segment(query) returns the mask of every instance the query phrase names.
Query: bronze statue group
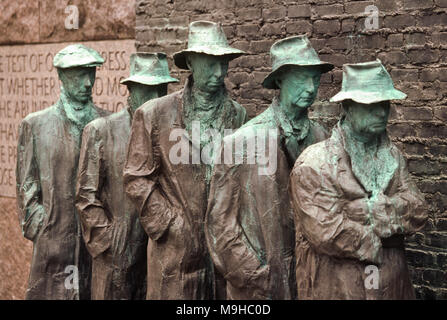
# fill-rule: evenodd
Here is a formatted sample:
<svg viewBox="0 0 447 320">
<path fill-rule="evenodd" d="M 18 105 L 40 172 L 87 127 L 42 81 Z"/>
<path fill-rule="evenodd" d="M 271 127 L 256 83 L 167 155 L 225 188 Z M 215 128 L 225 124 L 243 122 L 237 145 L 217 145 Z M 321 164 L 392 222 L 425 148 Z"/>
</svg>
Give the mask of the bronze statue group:
<svg viewBox="0 0 447 320">
<path fill-rule="evenodd" d="M 334 69 L 332 64 L 321 61 L 306 36 L 295 36 L 276 41 L 271 48 L 272 69 L 261 85 L 278 91 L 270 106 L 248 122 L 245 109 L 230 97 L 224 82 L 230 61 L 246 53 L 229 46 L 220 24 L 198 20 L 189 25 L 188 48 L 173 55 L 176 66 L 191 72 L 182 90 L 167 95 L 167 84 L 179 81 L 170 76 L 165 53 L 137 53 L 131 55 L 130 77 L 121 82 L 129 88 L 128 107 L 113 114 L 94 106 L 91 95 L 97 69 L 104 61 L 96 51 L 82 45 L 69 45 L 53 58 L 61 83 L 61 96 L 55 105 L 27 116 L 20 125 L 17 164 L 17 204 L 23 235 L 34 244 L 26 299 L 150 299 L 415 299 L 404 251 L 404 237 L 421 230 L 427 219 L 425 200 L 410 177 L 402 154 L 390 140 L 386 130 L 391 100 L 406 99 L 406 94 L 394 88 L 391 77 L 379 60 L 343 65 L 342 89 L 330 100 L 342 104 L 342 115 L 332 131 L 308 117 L 308 110 L 316 100 L 321 75 Z M 369 265 L 378 269 L 377 286 L 366 286 Z M 75 285 L 68 281 L 67 266 L 76 269 Z M 267 153 L 274 170 L 265 170 L 265 161 L 258 161 Z M 186 152 L 186 161 L 172 161 L 179 152 Z M 174 140 L 172 132 L 180 132 Z"/>
</svg>

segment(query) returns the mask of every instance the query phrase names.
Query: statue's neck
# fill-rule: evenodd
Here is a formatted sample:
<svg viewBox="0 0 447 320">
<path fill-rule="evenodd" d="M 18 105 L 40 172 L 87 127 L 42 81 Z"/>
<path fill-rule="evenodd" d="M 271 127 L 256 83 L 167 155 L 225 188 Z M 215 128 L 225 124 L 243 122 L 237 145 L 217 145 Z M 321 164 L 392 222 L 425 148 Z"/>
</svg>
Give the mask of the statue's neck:
<svg viewBox="0 0 447 320">
<path fill-rule="evenodd" d="M 223 89 L 221 88 L 215 91 L 210 92 L 202 90 L 194 86 L 193 86 L 191 91 L 192 93 L 191 97 L 192 99 L 194 109 L 196 109 L 199 111 L 208 111 L 214 109 L 220 105 L 224 98 L 223 93 Z"/>
<path fill-rule="evenodd" d="M 65 91 L 62 86 L 61 91 L 61 98 L 65 112 L 68 118 L 73 121 L 77 124 L 83 125 L 89 122 L 92 116 L 93 111 L 91 107 L 92 103 L 91 99 L 85 102 L 80 102 L 71 98 Z"/>
<path fill-rule="evenodd" d="M 128 109 L 132 117 L 133 117 L 134 114 L 136 110 L 139 106 L 139 104 L 134 97 L 130 94 L 127 99 L 128 104 L 129 108 Z"/>
<path fill-rule="evenodd" d="M 279 100 L 279 105 L 284 115 L 285 115 L 292 125 L 300 123 L 303 119 L 307 119 L 308 115 L 307 108 L 300 108 L 294 107 L 289 103 L 285 103 L 280 97 Z"/>
</svg>

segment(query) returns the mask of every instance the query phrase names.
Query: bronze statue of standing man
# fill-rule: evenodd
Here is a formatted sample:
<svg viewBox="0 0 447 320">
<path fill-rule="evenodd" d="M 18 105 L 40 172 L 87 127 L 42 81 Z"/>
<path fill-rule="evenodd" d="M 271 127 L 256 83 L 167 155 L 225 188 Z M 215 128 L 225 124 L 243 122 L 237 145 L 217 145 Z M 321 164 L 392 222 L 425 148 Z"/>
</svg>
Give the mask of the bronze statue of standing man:
<svg viewBox="0 0 447 320">
<path fill-rule="evenodd" d="M 76 43 L 63 49 L 54 56 L 54 64 L 62 83 L 60 97 L 56 104 L 44 110 L 30 114 L 22 122 L 19 129 L 17 168 L 16 172 L 18 213 L 24 237 L 34 242 L 32 261 L 26 299 L 64 299 L 69 300 L 90 299 L 91 259 L 82 239 L 80 224 L 75 205 L 75 187 L 82 132 L 85 125 L 94 119 L 110 113 L 93 105 L 91 94 L 96 72 L 96 67 L 101 65 L 104 61 L 100 55 L 92 49 Z"/>
<path fill-rule="evenodd" d="M 410 177 L 404 156 L 389 139 L 386 129 L 390 108 L 390 100 L 403 99 L 407 96 L 394 87 L 390 76 L 382 64 L 378 61 L 344 65 L 342 89 L 331 101 L 342 102 L 344 113 L 329 139 L 307 148 L 298 159 L 291 174 L 290 190 L 297 230 L 296 249 L 296 270 L 298 299 L 414 299 L 415 295 L 411 282 L 404 250 L 404 237 L 422 229 L 427 219 L 426 202 Z"/>
<path fill-rule="evenodd" d="M 296 159 L 305 148 L 326 138 L 328 133 L 325 128 L 308 118 L 308 110 L 315 100 L 318 92 L 321 74 L 331 70 L 334 65 L 321 61 L 306 36 L 294 36 L 275 42 L 270 51 L 274 70 L 264 79 L 263 86 L 270 89 L 279 89 L 279 95 L 274 98 L 269 108 L 251 120 L 233 134 L 224 138 L 224 147 L 221 151 L 221 164 L 216 164 L 212 180 L 206 223 L 206 235 L 212 258 L 217 268 L 224 276 L 227 281 L 227 297 L 231 299 L 296 299 L 296 286 L 294 272 L 295 257 L 294 259 L 295 233 L 293 215 L 287 190 L 291 170 Z M 247 147 L 240 143 L 247 140 Z M 228 145 L 235 150 L 228 152 Z M 228 163 L 225 158 L 233 160 Z"/>
<path fill-rule="evenodd" d="M 146 294 L 146 262 L 147 236 L 140 223 L 136 209 L 124 192 L 122 171 L 124 166 L 133 115 L 136 109 L 147 101 L 166 95 L 168 83 L 177 82 L 177 79 L 170 77 L 166 55 L 162 53 L 136 53 L 131 55 L 130 62 L 131 76 L 120 83 L 127 85 L 129 91 L 128 106 L 119 112 L 93 121 L 84 128 L 77 181 L 76 206 L 79 211 L 83 234 L 87 248 L 93 257 L 92 270 L 92 300 L 136 300 L 144 299 Z"/>
<path fill-rule="evenodd" d="M 149 236 L 148 255 L 147 299 L 214 299 L 217 291 L 213 265 L 207 249 L 204 232 L 204 223 L 212 164 L 202 159 L 192 159 L 196 152 L 207 147 L 212 156 L 214 143 L 206 131 L 212 129 L 220 134 L 224 135 L 224 129 L 237 129 L 244 123 L 246 115 L 245 109 L 229 97 L 224 83 L 229 61 L 243 54 L 241 50 L 230 47 L 220 24 L 204 21 L 190 23 L 188 48 L 174 55 L 175 64 L 181 69 L 189 69 L 192 73 L 187 82 L 184 89 L 161 98 L 151 100 L 136 111 L 133 120 L 127 160 L 124 169 L 124 182 L 126 194 L 134 201 L 144 229 Z M 180 162 L 173 151 L 179 143 L 178 138 L 186 156 Z M 196 129 L 200 130 L 200 136 L 193 134 Z"/>
</svg>

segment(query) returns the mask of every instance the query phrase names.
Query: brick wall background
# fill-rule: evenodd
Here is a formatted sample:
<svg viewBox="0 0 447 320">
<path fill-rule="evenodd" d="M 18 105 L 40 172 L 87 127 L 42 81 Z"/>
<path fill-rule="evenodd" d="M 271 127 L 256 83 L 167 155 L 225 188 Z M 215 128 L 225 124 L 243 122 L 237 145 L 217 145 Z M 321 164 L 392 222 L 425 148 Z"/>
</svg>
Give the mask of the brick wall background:
<svg viewBox="0 0 447 320">
<path fill-rule="evenodd" d="M 297 1 L 259 0 L 192 1 L 180 0 L 136 0 L 136 46 L 139 51 L 163 51 L 169 55 L 173 75 L 182 78 L 180 84 L 170 86 L 170 92 L 181 88 L 188 73 L 175 68 L 171 58 L 173 53 L 185 48 L 189 22 L 200 20 L 208 20 L 222 23 L 231 45 L 250 53 L 231 62 L 227 84 L 232 96 L 245 107 L 252 118 L 268 106 L 275 92 L 261 88 L 261 82 L 270 69 L 269 48 L 276 40 L 306 32 L 321 59 L 336 64 L 334 71 L 323 76 L 318 99 L 312 110 L 311 116 L 330 126 L 338 120 L 340 107 L 327 101 L 340 90 L 342 76 L 341 67 L 343 63 L 367 61 L 380 58 L 390 73 L 397 88 L 408 94 L 407 100 L 394 103 L 390 117 L 389 131 L 392 138 L 408 159 L 409 169 L 426 198 L 429 207 L 430 219 L 424 231 L 408 239 L 407 254 L 418 298 L 425 299 L 447 299 L 447 125 L 447 0 L 387 0 L 365 1 L 303 0 Z M 372 4 L 379 8 L 379 29 L 365 31 L 365 8 Z"/>
</svg>

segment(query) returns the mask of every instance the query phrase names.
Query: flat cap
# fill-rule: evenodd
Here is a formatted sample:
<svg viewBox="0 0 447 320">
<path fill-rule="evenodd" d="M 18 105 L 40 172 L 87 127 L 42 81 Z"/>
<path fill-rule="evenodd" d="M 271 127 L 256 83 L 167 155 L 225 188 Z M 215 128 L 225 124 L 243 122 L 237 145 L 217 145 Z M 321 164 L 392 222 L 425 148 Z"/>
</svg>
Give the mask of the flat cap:
<svg viewBox="0 0 447 320">
<path fill-rule="evenodd" d="M 66 47 L 60 51 L 56 54 L 53 60 L 53 65 L 58 68 L 88 67 L 92 67 L 101 66 L 104 62 L 104 60 L 98 52 L 81 44 L 74 44 Z"/>
</svg>

